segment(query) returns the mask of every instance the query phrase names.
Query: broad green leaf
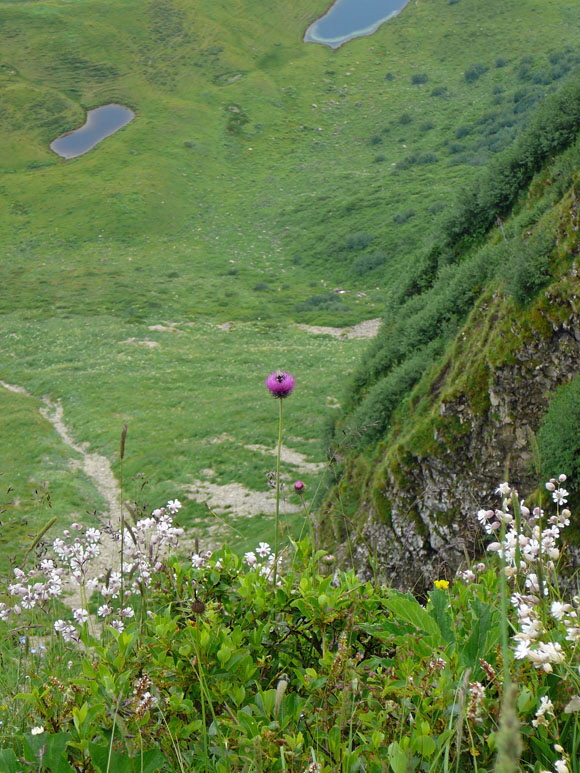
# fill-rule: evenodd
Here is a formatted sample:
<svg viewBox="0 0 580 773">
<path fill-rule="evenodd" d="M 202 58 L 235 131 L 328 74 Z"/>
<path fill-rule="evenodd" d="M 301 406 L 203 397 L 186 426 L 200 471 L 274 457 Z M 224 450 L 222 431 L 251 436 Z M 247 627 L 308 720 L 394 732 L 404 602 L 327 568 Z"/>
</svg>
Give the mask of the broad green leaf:
<svg viewBox="0 0 580 773">
<path fill-rule="evenodd" d="M 420 630 L 432 636 L 439 643 L 441 639 L 441 632 L 437 623 L 418 601 L 411 594 L 397 594 L 391 598 L 387 599 L 385 603 L 386 607 L 398 617 L 410 623 Z"/>
<path fill-rule="evenodd" d="M 93 743 L 89 743 L 89 753 L 91 761 L 100 773 L 135 773 L 136 767 L 132 758 L 110 749 L 109 745 L 103 746 Z M 138 766 L 140 761 L 137 761 Z"/>
<path fill-rule="evenodd" d="M 437 623 L 443 638 L 448 645 L 455 641 L 455 635 L 452 620 L 448 608 L 449 601 L 447 593 L 440 589 L 436 588 L 430 594 L 431 607 L 429 613 Z"/>
<path fill-rule="evenodd" d="M 15 753 L 12 748 L 0 749 L 0 769 L 1 773 L 18 773 L 22 768 L 18 763 Z"/>
</svg>

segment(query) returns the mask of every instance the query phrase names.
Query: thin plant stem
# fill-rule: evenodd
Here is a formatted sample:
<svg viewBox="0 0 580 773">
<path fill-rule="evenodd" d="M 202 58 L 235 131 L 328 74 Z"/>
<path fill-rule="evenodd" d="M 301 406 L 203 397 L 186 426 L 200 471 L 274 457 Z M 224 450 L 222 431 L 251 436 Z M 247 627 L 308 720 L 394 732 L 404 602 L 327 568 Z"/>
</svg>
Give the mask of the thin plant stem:
<svg viewBox="0 0 580 773">
<path fill-rule="evenodd" d="M 500 625 L 501 627 L 501 644 L 503 664 L 503 683 L 504 693 L 510 685 L 510 677 L 509 660 L 510 652 L 509 648 L 508 595 L 507 579 L 505 571 L 506 567 L 505 554 L 505 524 L 502 523 L 501 534 L 501 539 L 502 549 L 500 552 L 500 571 L 499 575 L 500 591 L 501 617 Z"/>
<path fill-rule="evenodd" d="M 279 426 L 277 450 L 276 469 L 275 509 L 275 514 L 274 553 L 273 586 L 276 587 L 277 577 L 277 573 L 279 550 L 279 514 L 280 492 L 280 467 L 283 424 L 283 399 L 279 399 Z"/>
<path fill-rule="evenodd" d="M 119 504 L 120 510 L 120 578 L 120 607 L 124 608 L 124 533 L 125 522 L 123 505 L 124 491 L 124 474 L 123 476 L 124 467 L 123 463 L 125 451 L 125 443 L 128 429 L 128 425 L 124 424 L 121 432 L 120 449 L 120 500 Z"/>
</svg>

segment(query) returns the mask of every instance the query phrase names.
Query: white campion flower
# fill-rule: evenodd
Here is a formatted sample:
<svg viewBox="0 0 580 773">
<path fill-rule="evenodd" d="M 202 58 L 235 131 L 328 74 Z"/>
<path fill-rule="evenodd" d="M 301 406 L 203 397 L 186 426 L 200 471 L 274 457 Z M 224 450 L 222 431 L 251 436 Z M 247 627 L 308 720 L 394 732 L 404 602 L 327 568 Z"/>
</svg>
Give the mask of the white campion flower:
<svg viewBox="0 0 580 773">
<path fill-rule="evenodd" d="M 36 726 L 31 728 L 31 732 L 30 730 L 31 735 L 39 735 L 45 732 L 45 730 L 43 726 Z"/>
<path fill-rule="evenodd" d="M 173 500 L 169 500 L 167 504 L 167 509 L 173 514 L 177 513 L 181 508 L 182 506 L 181 502 L 177 499 Z"/>
<path fill-rule="evenodd" d="M 555 483 L 556 483 L 555 479 L 551 479 L 550 481 L 546 482 L 545 487 L 548 491 L 552 492 L 555 491 L 556 487 Z"/>
<path fill-rule="evenodd" d="M 257 562 L 257 558 L 254 552 L 253 551 L 249 551 L 244 554 L 244 563 L 246 563 L 249 567 L 254 566 Z"/>
<path fill-rule="evenodd" d="M 87 622 L 89 618 L 88 610 L 84 608 L 77 608 L 73 610 L 73 616 L 76 622 L 81 625 Z"/>
<path fill-rule="evenodd" d="M 113 608 L 109 605 L 108 604 L 104 604 L 99 607 L 97 613 L 99 617 L 105 617 L 113 613 Z"/>
<path fill-rule="evenodd" d="M 570 604 L 555 601 L 551 604 L 550 611 L 551 615 L 558 621 L 563 619 L 566 613 L 570 612 L 572 608 Z"/>
<path fill-rule="evenodd" d="M 260 542 L 258 547 L 257 547 L 255 552 L 261 557 L 264 558 L 271 553 L 271 549 L 268 543 L 264 542 Z"/>
<path fill-rule="evenodd" d="M 569 492 L 563 488 L 559 488 L 552 492 L 552 498 L 554 502 L 558 505 L 562 505 L 567 503 L 566 497 L 569 497 Z"/>
<path fill-rule="evenodd" d="M 549 721 L 546 715 L 554 717 L 554 707 L 548 696 L 542 696 L 540 699 L 540 705 L 536 712 L 536 718 L 532 721 L 532 725 L 536 728 L 540 726 L 548 727 Z"/>
<path fill-rule="evenodd" d="M 511 489 L 508 482 L 504 482 L 500 484 L 495 493 L 503 496 L 507 496 L 511 493 Z"/>
<path fill-rule="evenodd" d="M 580 696 L 574 695 L 570 700 L 564 709 L 564 713 L 574 713 L 580 711 Z"/>
<path fill-rule="evenodd" d="M 563 759 L 562 759 L 555 762 L 554 766 L 556 773 L 570 773 L 569 768 L 567 762 Z"/>
</svg>

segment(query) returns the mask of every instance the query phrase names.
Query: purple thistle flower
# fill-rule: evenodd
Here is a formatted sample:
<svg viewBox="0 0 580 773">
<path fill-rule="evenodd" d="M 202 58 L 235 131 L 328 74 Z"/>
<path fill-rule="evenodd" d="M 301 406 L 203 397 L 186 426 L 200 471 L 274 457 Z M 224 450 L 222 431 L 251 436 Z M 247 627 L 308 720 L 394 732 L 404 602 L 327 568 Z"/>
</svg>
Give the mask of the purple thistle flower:
<svg viewBox="0 0 580 773">
<path fill-rule="evenodd" d="M 277 371 L 270 374 L 267 378 L 265 383 L 268 389 L 274 398 L 281 399 L 288 397 L 292 392 L 295 386 L 295 379 L 290 373 L 279 371 Z"/>
<path fill-rule="evenodd" d="M 304 482 L 300 480 L 297 480 L 294 484 L 294 490 L 298 493 L 302 492 L 305 486 Z"/>
</svg>

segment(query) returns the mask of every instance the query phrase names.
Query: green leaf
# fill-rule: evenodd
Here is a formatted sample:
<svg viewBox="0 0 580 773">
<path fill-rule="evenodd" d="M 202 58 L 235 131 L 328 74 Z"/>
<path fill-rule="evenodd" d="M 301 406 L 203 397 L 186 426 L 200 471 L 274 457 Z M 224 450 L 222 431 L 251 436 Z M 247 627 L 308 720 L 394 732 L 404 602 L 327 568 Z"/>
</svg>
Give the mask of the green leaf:
<svg viewBox="0 0 580 773">
<path fill-rule="evenodd" d="M 398 742 L 392 742 L 388 748 L 388 754 L 389 762 L 394 773 L 408 773 L 408 755 L 400 746 Z"/>
<path fill-rule="evenodd" d="M 435 588 L 430 595 L 431 606 L 429 613 L 437 623 L 443 638 L 448 645 L 455 641 L 455 635 L 452 620 L 448 610 L 449 600 L 448 594 L 441 589 Z"/>
<path fill-rule="evenodd" d="M 428 735 L 421 735 L 413 738 L 411 742 L 411 748 L 417 753 L 424 757 L 431 757 L 436 750 L 436 744 L 433 738 Z"/>
<path fill-rule="evenodd" d="M 386 607 L 398 617 L 410 623 L 417 628 L 433 637 L 437 643 L 441 641 L 441 631 L 436 621 L 431 616 L 411 594 L 398 594 L 385 601 Z"/>
<path fill-rule="evenodd" d="M 493 627 L 493 622 L 492 607 L 478 599 L 474 599 L 472 604 L 473 622 L 473 629 L 471 634 L 461 652 L 461 658 L 464 665 L 469 668 L 476 669 L 480 668 L 479 661 L 486 656 L 489 650 L 494 647 L 500 635 L 499 626 Z"/>
<path fill-rule="evenodd" d="M 18 763 L 15 753 L 12 748 L 0 749 L 0 769 L 1 773 L 18 773 L 21 768 Z"/>
<path fill-rule="evenodd" d="M 112 770 L 115 773 L 135 773 L 135 768 L 132 758 L 110 749 L 109 745 L 103 746 L 93 743 L 89 743 L 89 753 L 91 761 L 100 773 L 110 773 Z"/>
<path fill-rule="evenodd" d="M 143 753 L 142 763 L 141 765 L 141 760 L 138 756 L 137 761 L 138 766 L 137 769 L 140 773 L 154 773 L 162 768 L 165 762 L 165 755 L 158 749 L 152 749 Z"/>
</svg>

